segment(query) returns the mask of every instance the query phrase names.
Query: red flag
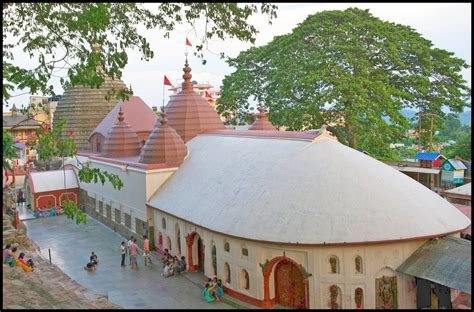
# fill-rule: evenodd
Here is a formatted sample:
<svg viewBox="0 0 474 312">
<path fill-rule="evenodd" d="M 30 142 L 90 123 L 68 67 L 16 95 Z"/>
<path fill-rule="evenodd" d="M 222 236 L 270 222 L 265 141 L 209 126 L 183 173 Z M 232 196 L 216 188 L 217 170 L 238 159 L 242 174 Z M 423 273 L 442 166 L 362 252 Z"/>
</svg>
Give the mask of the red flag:
<svg viewBox="0 0 474 312">
<path fill-rule="evenodd" d="M 188 46 L 192 46 L 192 45 L 186 36 L 186 45 Z"/>
<path fill-rule="evenodd" d="M 171 82 L 169 80 L 166 76 L 165 74 L 164 77 L 164 85 L 172 86 Z"/>
<path fill-rule="evenodd" d="M 4 171 L 6 180 L 5 182 L 8 182 L 9 178 L 8 171 L 5 167 Z"/>
<path fill-rule="evenodd" d="M 211 94 L 207 91 L 205 91 L 205 97 L 207 98 L 211 98 L 212 100 L 212 98 Z"/>
<path fill-rule="evenodd" d="M 69 137 L 72 137 L 73 136 L 73 132 L 72 129 L 69 129 Z"/>
<path fill-rule="evenodd" d="M 45 131 L 48 131 L 49 126 L 47 123 L 45 126 Z"/>
</svg>

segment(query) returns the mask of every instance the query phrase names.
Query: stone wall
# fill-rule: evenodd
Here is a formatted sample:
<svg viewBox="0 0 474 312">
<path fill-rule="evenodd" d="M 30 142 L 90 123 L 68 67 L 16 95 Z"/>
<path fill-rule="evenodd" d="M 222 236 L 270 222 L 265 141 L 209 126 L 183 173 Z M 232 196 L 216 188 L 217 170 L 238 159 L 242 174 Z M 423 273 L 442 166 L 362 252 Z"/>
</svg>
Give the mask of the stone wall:
<svg viewBox="0 0 474 312">
<path fill-rule="evenodd" d="M 117 220 L 115 216 L 118 209 L 112 207 L 110 210 L 110 213 L 107 213 L 108 209 L 106 208 L 107 204 L 103 203 L 103 209 L 101 215 L 96 209 L 96 202 L 95 198 L 89 196 L 87 191 L 80 189 L 80 209 L 91 217 L 100 222 L 124 237 L 124 241 L 127 242 L 131 235 L 138 239 L 137 240 L 139 247 L 143 247 L 143 239 L 142 235 L 147 233 L 144 229 L 143 232 L 140 226 L 139 234 L 130 228 L 125 225 L 125 218 L 120 217 L 120 223 L 115 222 Z M 138 223 L 134 217 L 131 223 L 134 224 Z"/>
</svg>

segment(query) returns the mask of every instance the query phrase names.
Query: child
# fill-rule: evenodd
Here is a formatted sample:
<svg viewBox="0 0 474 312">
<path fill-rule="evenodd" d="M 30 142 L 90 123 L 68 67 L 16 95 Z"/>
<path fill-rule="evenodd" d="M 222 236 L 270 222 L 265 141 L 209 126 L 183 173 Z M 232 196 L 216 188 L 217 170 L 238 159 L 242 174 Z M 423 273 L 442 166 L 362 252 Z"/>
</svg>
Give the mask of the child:
<svg viewBox="0 0 474 312">
<path fill-rule="evenodd" d="M 216 299 L 217 301 L 221 301 L 224 293 L 223 288 L 222 281 L 220 278 L 217 283 L 217 288 Z"/>
<path fill-rule="evenodd" d="M 94 263 L 90 262 L 89 263 L 88 262 L 84 268 L 84 270 L 91 271 L 95 271 L 96 267 Z"/>
<path fill-rule="evenodd" d="M 180 273 L 181 271 L 181 264 L 177 256 L 174 256 L 173 259 L 173 269 L 174 273 Z"/>
<path fill-rule="evenodd" d="M 120 248 L 121 252 L 121 266 L 125 266 L 125 259 L 127 247 L 126 248 L 125 242 L 122 241 L 121 244 Z"/>
<path fill-rule="evenodd" d="M 186 261 L 184 256 L 182 256 L 181 259 L 181 272 L 185 272 L 186 271 L 186 267 L 187 267 Z"/>
</svg>

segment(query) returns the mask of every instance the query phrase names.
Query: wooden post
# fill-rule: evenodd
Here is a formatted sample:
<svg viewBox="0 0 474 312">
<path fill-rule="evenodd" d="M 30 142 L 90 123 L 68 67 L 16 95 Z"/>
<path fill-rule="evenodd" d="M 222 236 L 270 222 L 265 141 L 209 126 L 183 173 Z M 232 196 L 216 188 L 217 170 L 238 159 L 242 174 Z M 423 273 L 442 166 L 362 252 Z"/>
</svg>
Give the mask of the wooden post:
<svg viewBox="0 0 474 312">
<path fill-rule="evenodd" d="M 419 114 L 418 119 L 419 117 L 419 138 L 418 151 L 421 152 L 421 121 L 422 113 L 420 110 Z"/>
<path fill-rule="evenodd" d="M 52 264 L 51 259 L 51 253 L 49 248 L 48 247 L 49 258 L 50 264 Z"/>
</svg>

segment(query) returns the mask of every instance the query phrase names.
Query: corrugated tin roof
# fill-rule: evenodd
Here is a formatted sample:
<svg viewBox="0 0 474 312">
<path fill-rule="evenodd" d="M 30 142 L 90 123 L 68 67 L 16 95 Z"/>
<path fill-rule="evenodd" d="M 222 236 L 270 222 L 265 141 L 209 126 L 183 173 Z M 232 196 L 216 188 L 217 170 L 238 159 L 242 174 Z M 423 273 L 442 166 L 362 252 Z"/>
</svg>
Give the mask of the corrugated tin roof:
<svg viewBox="0 0 474 312">
<path fill-rule="evenodd" d="M 415 159 L 424 160 L 435 160 L 441 157 L 445 158 L 439 153 L 417 153 L 415 157 Z"/>
<path fill-rule="evenodd" d="M 470 225 L 470 220 L 444 199 L 420 183 L 377 160 L 331 139 L 323 139 L 318 135 L 313 141 L 296 138 L 245 136 L 244 132 L 253 133 L 258 131 L 239 131 L 242 136 L 224 134 L 225 129 L 216 134 L 199 135 L 187 143 L 189 154 L 180 167 L 150 199 L 149 205 L 180 218 L 217 232 L 249 239 L 286 243 L 324 244 L 407 239 L 416 237 L 442 235 L 446 233 L 463 230 Z"/>
<path fill-rule="evenodd" d="M 426 168 L 420 167 L 402 166 L 391 165 L 391 167 L 400 171 L 405 172 L 415 172 L 420 173 L 435 174 L 439 174 L 440 170 L 438 169 Z"/>
<path fill-rule="evenodd" d="M 465 239 L 447 236 L 439 239 L 434 239 L 427 242 L 414 252 L 397 270 L 399 272 L 425 279 L 433 282 L 471 294 L 471 241 Z"/>
<path fill-rule="evenodd" d="M 34 127 L 38 128 L 40 127 L 40 123 L 39 123 L 35 120 L 31 119 L 27 120 L 26 121 L 27 117 L 22 115 L 14 115 L 10 116 L 3 116 L 3 128 L 10 128 L 17 125 L 20 125 L 16 127 L 17 129 Z"/>
<path fill-rule="evenodd" d="M 79 187 L 78 181 L 75 173 L 72 169 L 68 169 L 64 170 L 59 170 L 46 171 L 32 172 L 30 174 L 30 178 L 34 188 L 34 192 L 37 193 L 66 189 L 77 188 Z M 66 176 L 64 179 L 64 171 Z"/>
<path fill-rule="evenodd" d="M 466 170 L 467 168 L 463 162 L 459 160 L 453 159 L 448 159 L 447 161 L 457 170 Z"/>
<path fill-rule="evenodd" d="M 464 205 L 458 204 L 453 204 L 455 207 L 470 219 L 471 219 L 471 210 L 472 210 L 471 206 Z M 466 234 L 471 235 L 471 227 L 470 225 L 467 229 L 462 231 L 462 233 Z"/>
<path fill-rule="evenodd" d="M 446 194 L 451 194 L 462 195 L 471 196 L 471 183 L 468 183 L 463 185 L 452 189 L 446 190 L 443 192 Z"/>
</svg>

